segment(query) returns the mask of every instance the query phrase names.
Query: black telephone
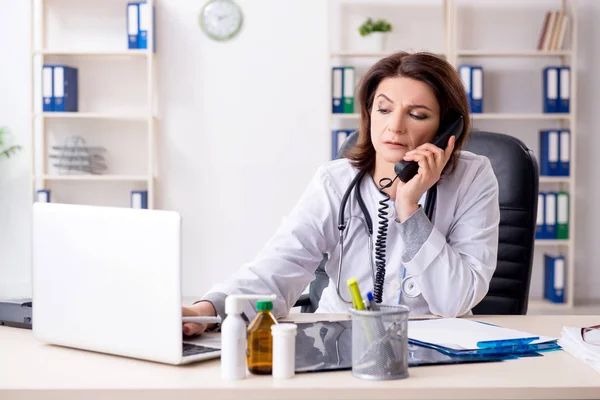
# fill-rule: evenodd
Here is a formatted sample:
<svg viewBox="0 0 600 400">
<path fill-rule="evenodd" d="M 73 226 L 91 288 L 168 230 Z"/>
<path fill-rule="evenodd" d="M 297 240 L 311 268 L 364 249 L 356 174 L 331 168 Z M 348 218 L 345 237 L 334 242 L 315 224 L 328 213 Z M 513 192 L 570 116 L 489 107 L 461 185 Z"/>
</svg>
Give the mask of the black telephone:
<svg viewBox="0 0 600 400">
<path fill-rule="evenodd" d="M 436 138 L 433 144 L 442 149 L 446 148 L 448 141 L 451 136 L 455 135 L 457 140 L 459 139 L 464 128 L 464 123 L 463 116 L 459 113 L 451 109 L 440 124 Z M 406 183 L 416 175 L 419 167 L 417 162 L 402 160 L 395 164 L 394 170 L 396 174 L 402 182 Z"/>
</svg>

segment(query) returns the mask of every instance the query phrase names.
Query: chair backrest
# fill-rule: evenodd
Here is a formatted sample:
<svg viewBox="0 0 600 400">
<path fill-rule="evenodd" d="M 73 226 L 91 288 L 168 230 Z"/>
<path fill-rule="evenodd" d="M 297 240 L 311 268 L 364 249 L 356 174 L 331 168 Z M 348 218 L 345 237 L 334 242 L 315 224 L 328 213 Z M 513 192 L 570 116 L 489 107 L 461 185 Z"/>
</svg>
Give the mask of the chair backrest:
<svg viewBox="0 0 600 400">
<path fill-rule="evenodd" d="M 500 222 L 497 267 L 490 283 L 489 291 L 485 297 L 473 310 L 474 314 L 526 314 L 527 308 L 534 251 L 539 177 L 538 164 L 532 151 L 528 149 L 522 141 L 510 135 L 488 132 L 473 132 L 463 149 L 488 157 L 490 161 L 499 184 Z M 311 312 L 315 310 L 322 291 L 329 281 L 324 269 L 327 260 L 325 257 L 317 270 L 316 278 L 310 288 L 310 297 L 311 305 L 303 307 L 302 312 Z M 347 138 L 339 152 L 342 157 L 356 142 L 358 135 L 355 131 Z"/>
<path fill-rule="evenodd" d="M 476 154 L 486 156 L 490 161 L 498 181 L 499 189 L 500 217 L 498 253 L 496 270 L 490 283 L 488 294 L 472 311 L 476 314 L 526 314 L 527 309 L 534 250 L 539 184 L 539 174 L 538 165 L 534 155 L 519 139 L 505 134 L 486 132 L 474 132 L 464 148 Z"/>
</svg>

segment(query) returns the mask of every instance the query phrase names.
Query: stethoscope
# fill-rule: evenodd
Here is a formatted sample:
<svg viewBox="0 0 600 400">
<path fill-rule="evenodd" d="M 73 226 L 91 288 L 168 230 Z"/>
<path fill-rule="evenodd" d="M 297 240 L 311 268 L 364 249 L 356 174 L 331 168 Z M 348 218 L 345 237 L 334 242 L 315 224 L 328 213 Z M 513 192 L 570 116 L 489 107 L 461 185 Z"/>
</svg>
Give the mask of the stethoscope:
<svg viewBox="0 0 600 400">
<path fill-rule="evenodd" d="M 362 221 L 368 237 L 369 256 L 374 289 L 373 292 L 376 303 L 382 303 L 383 284 L 385 277 L 385 244 L 388 220 L 387 212 L 389 196 L 383 190 L 391 186 L 397 177 L 393 180 L 388 178 L 382 179 L 387 181 L 386 185 L 380 183 L 380 191 L 386 198 L 379 202 L 381 206 L 378 215 L 380 222 L 376 246 L 377 270 L 373 258 L 373 223 L 361 193 L 360 184 L 367 171 L 361 171 L 354 177 L 342 198 L 338 218 L 339 242 L 339 260 L 336 289 L 338 297 L 345 303 L 350 304 L 352 303 L 344 299 L 340 291 L 341 273 L 343 264 L 345 231 L 352 218 L 356 218 Z M 403 278 L 401 284 L 400 298 L 403 292 L 406 297 L 413 298 L 418 297 L 421 293 L 416 281 L 412 275 L 406 276 L 406 269 L 404 269 Z M 353 189 L 355 189 L 355 196 L 364 218 L 352 215 L 346 222 L 344 215 L 346 205 Z M 437 183 L 427 191 L 424 211 L 431 222 L 437 195 Z"/>
</svg>

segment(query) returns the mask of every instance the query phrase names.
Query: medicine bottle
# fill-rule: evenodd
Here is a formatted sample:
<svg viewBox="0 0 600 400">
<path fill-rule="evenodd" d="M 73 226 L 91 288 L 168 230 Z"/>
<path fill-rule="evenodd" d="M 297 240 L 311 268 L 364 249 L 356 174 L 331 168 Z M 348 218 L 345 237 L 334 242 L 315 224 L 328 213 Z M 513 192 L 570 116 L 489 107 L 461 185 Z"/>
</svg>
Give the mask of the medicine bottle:
<svg viewBox="0 0 600 400">
<path fill-rule="evenodd" d="M 248 370 L 254 374 L 272 374 L 272 341 L 271 326 L 277 323 L 271 312 L 273 306 L 271 301 L 259 300 L 256 305 L 258 314 L 248 327 L 248 356 L 247 360 Z"/>
</svg>

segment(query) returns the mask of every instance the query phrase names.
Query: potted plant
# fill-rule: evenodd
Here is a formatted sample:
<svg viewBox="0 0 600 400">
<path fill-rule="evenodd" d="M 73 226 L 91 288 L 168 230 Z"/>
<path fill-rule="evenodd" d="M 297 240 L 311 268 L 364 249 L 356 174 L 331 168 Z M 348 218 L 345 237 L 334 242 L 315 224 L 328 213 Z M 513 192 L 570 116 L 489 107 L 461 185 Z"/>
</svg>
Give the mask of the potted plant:
<svg viewBox="0 0 600 400">
<path fill-rule="evenodd" d="M 6 144 L 7 137 L 9 133 L 8 129 L 0 127 L 0 159 L 7 158 L 14 154 L 19 150 L 21 149 L 21 146 L 16 145 L 10 146 L 5 148 Z"/>
<path fill-rule="evenodd" d="M 359 28 L 359 33 L 363 38 L 363 42 L 368 48 L 369 51 L 380 52 L 384 51 L 386 38 L 388 34 L 392 31 L 392 25 L 384 19 L 373 20 L 372 18 L 368 18 Z"/>
</svg>

